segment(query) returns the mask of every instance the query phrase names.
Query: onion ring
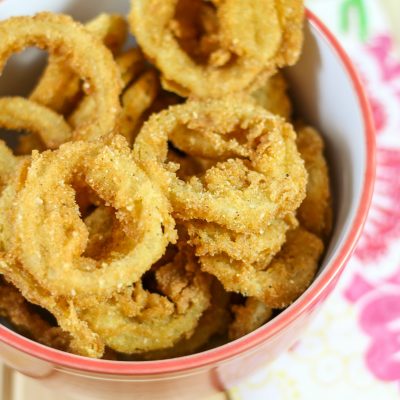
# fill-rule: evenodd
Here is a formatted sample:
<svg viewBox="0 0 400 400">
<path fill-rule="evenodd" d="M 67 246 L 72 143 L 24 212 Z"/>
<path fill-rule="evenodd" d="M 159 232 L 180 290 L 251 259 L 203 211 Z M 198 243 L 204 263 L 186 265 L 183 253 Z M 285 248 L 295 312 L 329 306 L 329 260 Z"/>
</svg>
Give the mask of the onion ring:
<svg viewBox="0 0 400 400">
<path fill-rule="evenodd" d="M 72 135 L 71 129 L 62 116 L 47 108 L 32 101 L 19 97 L 4 97 L 0 99 L 0 125 L 2 128 L 20 131 L 27 131 L 34 134 L 48 148 L 57 148 L 63 143 L 71 139 Z"/>
<path fill-rule="evenodd" d="M 65 61 L 64 57 L 57 54 L 50 54 L 48 64 L 38 83 L 30 96 L 30 99 L 55 111 L 63 115 L 69 114 L 82 94 L 81 89 L 81 82 L 74 72 Z M 118 51 L 126 39 L 127 31 L 127 25 L 124 17 L 117 15 L 101 14 L 85 25 L 85 29 L 92 35 L 100 40 L 114 53 Z"/>
<path fill-rule="evenodd" d="M 124 52 L 116 57 L 115 60 L 116 63 L 120 72 L 124 90 L 133 80 L 137 78 L 140 73 L 145 69 L 145 59 L 139 47 L 134 47 Z"/>
<path fill-rule="evenodd" d="M 41 285 L 55 295 L 63 295 L 69 299 L 79 295 L 81 303 L 85 297 L 107 298 L 138 280 L 164 252 L 169 242 L 175 241 L 174 222 L 170 215 L 170 204 L 161 192 L 136 165 L 125 140 L 120 136 L 115 136 L 110 143 L 72 142 L 62 145 L 57 151 L 34 154 L 23 188 L 19 192 L 16 202 L 15 245 L 21 263 Z M 83 256 L 88 238 L 88 231 L 80 216 L 78 207 L 75 200 L 75 192 L 72 186 L 74 177 L 78 175 L 92 188 L 105 203 L 116 209 L 116 215 L 120 225 L 109 245 L 109 254 L 104 258 L 97 260 Z"/>
<path fill-rule="evenodd" d="M 53 314 L 62 330 L 71 334 L 71 340 L 69 347 L 70 351 L 81 355 L 90 357 L 101 358 L 104 353 L 104 344 L 100 337 L 91 330 L 86 323 L 78 317 L 77 308 L 73 301 L 63 298 L 65 297 L 55 296 L 41 286 L 18 262 L 9 252 L 7 255 L 0 255 L 0 273 L 4 275 L 7 280 L 19 289 L 25 299 L 27 299 L 30 303 L 38 305 Z"/>
<path fill-rule="evenodd" d="M 174 358 L 192 354 L 208 345 L 209 343 L 216 335 L 221 337 L 226 334 L 231 318 L 228 307 L 230 298 L 230 294 L 225 291 L 220 283 L 215 279 L 212 284 L 211 305 L 202 315 L 194 332 L 189 338 L 184 338 L 179 341 L 172 347 L 160 350 L 148 352 L 141 354 L 135 354 L 129 357 L 123 357 L 124 360 L 156 360 Z"/>
<path fill-rule="evenodd" d="M 120 77 L 111 53 L 82 26 L 67 16 L 47 13 L 40 13 L 33 17 L 13 17 L 0 23 L 0 71 L 2 70 L 6 61 L 13 53 L 21 51 L 30 46 L 36 46 L 42 49 L 46 49 L 52 54 L 56 54 L 64 59 L 77 74 L 84 80 L 96 102 L 96 112 L 91 119 L 77 129 L 75 136 L 87 139 L 95 139 L 113 132 L 120 111 L 119 98 L 121 87 Z"/>
<path fill-rule="evenodd" d="M 111 242 L 114 228 L 115 218 L 113 218 L 114 211 L 113 211 L 112 207 L 99 206 L 83 220 L 88 230 L 88 242 L 85 251 L 85 255 L 92 258 L 101 257 L 102 252 L 107 248 L 107 243 Z"/>
<path fill-rule="evenodd" d="M 11 150 L 4 141 L 0 140 L 0 196 L 7 183 L 11 176 L 15 170 L 18 164 L 18 159 L 13 154 Z"/>
<path fill-rule="evenodd" d="M 306 196 L 298 211 L 298 218 L 302 225 L 309 231 L 326 240 L 329 236 L 332 228 L 332 212 L 331 195 L 327 163 L 323 153 L 324 149 L 324 143 L 322 138 L 318 132 L 312 127 L 303 127 L 298 132 L 297 145 L 300 153 L 305 162 L 305 166 L 307 170 L 309 177 L 306 189 Z"/>
<path fill-rule="evenodd" d="M 30 305 L 22 295 L 16 288 L 9 284 L 2 283 L 0 286 L 0 316 L 7 319 L 19 332 L 42 344 L 61 350 L 68 351 L 70 339 L 68 334 L 57 327 L 52 326 L 37 313 L 32 310 Z"/>
<path fill-rule="evenodd" d="M 208 255 L 213 256 L 222 253 L 234 260 L 242 261 L 245 263 L 254 264 L 261 260 L 264 268 L 280 250 L 286 239 L 286 234 L 288 230 L 296 228 L 298 224 L 296 219 L 293 215 L 289 215 L 284 219 L 276 220 L 259 232 L 255 233 L 249 232 L 236 232 L 225 228 L 217 224 L 196 220 L 192 220 L 183 222 L 188 232 L 190 244 L 195 247 L 197 256 L 203 256 Z"/>
<path fill-rule="evenodd" d="M 203 219 L 209 222 L 215 222 L 235 231 L 244 232 L 249 231 L 256 232 L 268 226 L 272 220 L 283 217 L 297 209 L 304 198 L 307 176 L 304 164 L 297 150 L 295 142 L 295 133 L 290 125 L 250 102 L 245 102 L 243 97 L 228 100 L 192 101 L 171 107 L 167 110 L 152 116 L 145 124 L 136 139 L 134 147 L 135 158 L 148 174 L 168 191 L 175 215 L 181 219 Z M 201 178 L 194 177 L 188 182 L 181 181 L 167 164 L 168 140 L 172 141 L 175 147 L 190 155 L 206 158 L 226 160 L 207 170 Z"/>
<path fill-rule="evenodd" d="M 278 72 L 278 73 L 269 78 L 267 82 L 261 87 L 250 95 L 255 99 L 256 103 L 272 113 L 285 118 L 285 120 L 290 121 L 292 112 L 292 105 L 287 92 L 288 90 L 288 85 L 282 73 Z"/>
<path fill-rule="evenodd" d="M 7 173 L 6 187 L 0 194 L 0 207 L 2 211 L 0 214 L 0 272 L 8 282 L 13 284 L 21 293 L 26 300 L 33 304 L 40 306 L 53 314 L 60 326 L 62 330 L 71 334 L 71 340 L 69 350 L 78 354 L 85 355 L 91 357 L 101 357 L 104 351 L 104 345 L 100 338 L 88 328 L 87 324 L 79 319 L 73 301 L 52 294 L 41 286 L 26 269 L 22 267 L 12 250 L 12 246 L 14 237 L 14 226 L 10 223 L 14 212 L 16 196 L 23 186 L 25 179 L 27 170 L 30 164 L 30 159 L 22 159 L 15 157 L 11 154 L 14 159 L 14 166 Z"/>
<path fill-rule="evenodd" d="M 119 123 L 119 133 L 126 137 L 130 144 L 133 144 L 135 138 L 138 132 L 142 116 L 150 107 L 156 98 L 159 92 L 159 80 L 157 72 L 153 69 L 150 69 L 142 74 L 125 92 L 122 96 L 123 111 Z"/>
<path fill-rule="evenodd" d="M 273 310 L 262 302 L 252 297 L 246 298 L 245 305 L 235 305 L 231 307 L 234 315 L 234 321 L 230 325 L 228 335 L 230 340 L 234 340 L 254 331 L 265 323 L 270 320 L 273 314 Z"/>
<path fill-rule="evenodd" d="M 287 240 L 282 249 L 264 270 L 260 270 L 251 265 L 239 261 L 235 261 L 224 255 L 200 257 L 201 266 L 203 270 L 215 276 L 222 283 L 226 290 L 240 293 L 245 296 L 254 297 L 270 308 L 286 308 L 306 290 L 314 277 L 318 267 L 318 262 L 324 247 L 322 242 L 318 237 L 301 228 L 288 232 Z"/>
<path fill-rule="evenodd" d="M 176 26 L 179 22 L 180 14 L 188 19 L 188 13 L 184 11 L 179 13 L 180 2 L 176 0 L 163 1 L 161 5 L 159 0 L 133 0 L 129 17 L 131 29 L 145 53 L 161 71 L 163 76 L 162 82 L 165 88 L 184 96 L 192 95 L 198 97 L 221 97 L 230 93 L 249 89 L 255 85 L 260 84 L 276 71 L 276 68 L 294 64 L 299 56 L 302 44 L 302 26 L 304 9 L 302 0 L 291 1 L 289 5 L 284 5 L 289 1 L 255 0 L 249 5 L 246 0 L 238 0 L 212 1 L 219 24 L 219 31 L 213 36 L 213 40 L 219 47 L 213 51 L 205 64 L 198 63 L 185 50 L 185 46 L 179 42 L 180 33 Z M 191 35 L 198 38 L 207 28 L 200 27 L 199 32 L 195 32 Z M 189 14 L 200 17 L 202 10 Z M 188 4 L 194 8 L 198 2 L 192 1 Z M 196 43 L 190 47 L 201 46 L 201 43 Z M 196 29 L 196 20 L 192 25 L 192 29 Z M 213 42 L 211 48 L 216 48 Z"/>
<path fill-rule="evenodd" d="M 208 276 L 202 273 L 190 249 L 181 249 L 172 262 L 158 268 L 155 273 L 155 278 L 157 285 L 157 293 L 151 293 L 143 289 L 141 282 L 137 282 L 131 292 L 127 292 L 128 305 L 124 307 L 124 301 L 109 301 L 90 308 L 81 313 L 82 318 L 86 321 L 93 331 L 97 332 L 104 340 L 107 346 L 116 351 L 128 354 L 155 350 L 173 346 L 177 342 L 184 337 L 188 338 L 192 335 L 202 314 L 210 306 L 210 280 Z"/>
<path fill-rule="evenodd" d="M 125 90 L 127 86 L 132 80 L 137 78 L 140 73 L 145 69 L 145 61 L 141 52 L 138 48 L 134 48 L 118 56 L 115 60 L 119 70 L 123 84 L 123 89 Z M 68 122 L 74 129 L 86 121 L 90 120 L 91 116 L 95 113 L 96 104 L 92 96 L 85 96 L 68 118 Z"/>
</svg>

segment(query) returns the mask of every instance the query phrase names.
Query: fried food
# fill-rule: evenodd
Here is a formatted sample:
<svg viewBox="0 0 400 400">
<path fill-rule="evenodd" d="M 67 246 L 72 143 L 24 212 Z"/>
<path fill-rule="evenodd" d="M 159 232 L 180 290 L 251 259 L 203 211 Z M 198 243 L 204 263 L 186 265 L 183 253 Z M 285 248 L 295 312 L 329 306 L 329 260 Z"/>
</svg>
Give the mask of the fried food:
<svg viewBox="0 0 400 400">
<path fill-rule="evenodd" d="M 82 82 L 73 67 L 71 68 L 65 55 L 56 53 L 50 54 L 48 64 L 44 72 L 35 88 L 30 95 L 30 99 L 55 111 L 65 116 L 69 114 L 76 105 L 82 95 Z M 114 53 L 118 52 L 126 38 L 127 32 L 127 25 L 125 20 L 122 16 L 110 14 L 101 14 L 85 25 L 85 29 L 97 39 L 101 41 Z"/>
<path fill-rule="evenodd" d="M 290 121 L 292 112 L 292 105 L 288 93 L 288 85 L 282 73 L 278 72 L 278 73 L 269 78 L 265 84 L 251 94 L 251 96 L 255 99 L 256 103 L 272 113 L 280 116 L 284 118 L 288 121 Z"/>
<path fill-rule="evenodd" d="M 233 0 L 204 2 L 200 0 L 170 0 L 161 2 L 158 0 L 136 0 L 131 2 L 131 11 L 129 18 L 131 29 L 144 52 L 162 73 L 163 87 L 184 96 L 209 97 L 221 97 L 239 91 L 248 91 L 261 84 L 280 67 L 295 64 L 300 54 L 303 36 L 302 28 L 304 9 L 302 0 L 291 1 L 289 5 L 287 0 L 273 1 L 260 0 L 252 1 L 250 6 L 245 0 Z"/>
<path fill-rule="evenodd" d="M 54 295 L 42 287 L 21 264 L 12 250 L 14 235 L 14 226 L 11 222 L 14 211 L 16 194 L 22 189 L 30 162 L 29 158 L 18 158 L 9 153 L 3 148 L 2 154 L 6 154 L 12 162 L 7 170 L 0 171 L 0 177 L 5 185 L 0 193 L 0 243 L 0 272 L 9 283 L 16 287 L 27 301 L 48 310 L 56 319 L 61 330 L 71 334 L 71 339 L 68 350 L 75 353 L 92 357 L 101 357 L 104 351 L 104 345 L 95 333 L 91 331 L 84 322 L 77 317 L 75 306 L 73 302 L 67 299 Z M 49 337 L 56 343 L 57 337 L 57 332 L 53 330 Z"/>
<path fill-rule="evenodd" d="M 91 119 L 75 130 L 74 134 L 75 138 L 96 139 L 113 131 L 120 111 L 119 96 L 121 89 L 121 80 L 118 70 L 110 52 L 83 27 L 67 16 L 48 13 L 41 13 L 31 17 L 13 17 L 0 23 L 0 70 L 2 70 L 7 59 L 14 53 L 19 52 L 30 46 L 36 46 L 58 56 L 63 58 L 73 71 L 84 80 L 86 87 L 90 88 L 91 96 L 95 99 L 96 107 L 95 112 Z"/>
<path fill-rule="evenodd" d="M 225 291 L 222 286 L 217 280 L 213 280 L 211 292 L 211 304 L 207 310 L 203 313 L 193 334 L 188 338 L 183 338 L 172 347 L 161 350 L 148 352 L 141 354 L 134 354 L 126 360 L 158 360 L 179 357 L 191 354 L 204 348 L 215 335 L 225 337 L 231 318 L 228 306 L 230 298 L 230 294 Z"/>
<path fill-rule="evenodd" d="M 32 308 L 32 307 L 15 287 L 6 283 L 0 283 L 0 317 L 5 318 L 21 333 L 26 335 L 30 338 L 42 344 L 61 350 L 68 351 L 70 338 L 69 335 L 58 327 L 52 326 L 36 312 Z"/>
<path fill-rule="evenodd" d="M 24 298 L 31 303 L 39 306 L 50 312 L 56 319 L 58 324 L 63 331 L 69 333 L 71 338 L 69 346 L 70 351 L 80 355 L 97 358 L 101 358 L 104 353 L 104 343 L 99 336 L 88 327 L 87 323 L 80 319 L 77 313 L 78 310 L 73 300 L 69 300 L 61 296 L 56 296 L 41 286 L 26 269 L 22 267 L 18 260 L 13 257 L 11 253 L 0 255 L 0 273 L 11 283 L 19 289 Z"/>
<path fill-rule="evenodd" d="M 295 143 L 295 134 L 291 126 L 280 119 L 240 97 L 227 100 L 189 101 L 182 105 L 172 106 L 167 110 L 152 116 L 143 127 L 135 142 L 134 148 L 135 158 L 152 179 L 156 180 L 169 192 L 175 216 L 183 220 L 202 219 L 208 222 L 215 222 L 235 231 L 242 232 L 248 231 L 255 232 L 265 228 L 272 220 L 282 217 L 296 210 L 304 198 L 307 176 L 302 159 L 297 151 Z M 210 168 L 200 177 L 194 177 L 187 182 L 180 181 L 167 162 L 168 140 L 177 148 L 193 156 L 224 160 Z"/>
<path fill-rule="evenodd" d="M 278 0 L 210 0 L 134 0 L 128 20 L 139 45 L 126 51 L 127 24 L 122 16 L 102 14 L 83 26 L 64 15 L 43 13 L 30 17 L 16 17 L 0 22 L 0 71 L 11 55 L 33 45 L 49 52 L 49 63 L 29 100 L 22 98 L 0 98 L 0 128 L 27 131 L 13 150 L 0 140 L 0 316 L 18 332 L 45 345 L 87 357 L 131 361 L 144 361 L 184 356 L 216 347 L 254 331 L 298 298 L 313 281 L 333 224 L 330 187 L 322 137 L 311 126 L 291 126 L 292 107 L 287 83 L 280 68 L 296 63 L 302 46 L 303 1 Z"/>
<path fill-rule="evenodd" d="M 175 240 L 174 222 L 170 215 L 169 203 L 161 192 L 136 165 L 125 140 L 117 135 L 110 143 L 70 142 L 60 147 L 58 151 L 34 154 L 24 184 L 16 199 L 15 246 L 22 264 L 35 278 L 44 287 L 52 293 L 70 298 L 74 296 L 108 298 L 115 292 L 133 284 L 162 256 L 168 244 Z M 117 221 L 114 225 L 110 240 L 97 259 L 85 257 L 84 253 L 88 239 L 88 230 L 80 217 L 80 210 L 75 200 L 74 177 L 83 179 L 90 188 L 94 190 L 104 203 L 114 208 Z"/>
<path fill-rule="evenodd" d="M 15 170 L 17 166 L 18 162 L 17 158 L 14 156 L 11 150 L 4 141 L 0 140 L 0 195 L 6 186 L 8 182 Z"/>
<path fill-rule="evenodd" d="M 230 340 L 234 340 L 254 331 L 271 319 L 274 310 L 267 306 L 261 301 L 252 297 L 248 297 L 246 300 L 244 305 L 235 305 L 231 307 L 234 315 L 234 320 L 229 326 L 229 331 L 228 335 Z"/>
<path fill-rule="evenodd" d="M 236 292 L 245 296 L 254 297 L 263 302 L 267 307 L 281 309 L 287 307 L 305 291 L 314 277 L 318 267 L 318 263 L 324 247 L 322 241 L 316 236 L 301 228 L 288 232 L 286 242 L 282 249 L 270 263 L 266 265 L 264 270 L 242 262 L 232 260 L 223 254 L 215 256 L 201 256 L 200 261 L 202 270 L 215 276 L 222 283 L 226 290 Z"/>
<path fill-rule="evenodd" d="M 159 80 L 157 72 L 153 69 L 146 70 L 130 87 L 129 86 L 122 96 L 122 103 L 123 109 L 119 124 L 119 133 L 126 137 L 130 144 L 132 144 L 139 130 L 141 119 L 144 114 L 151 106 L 155 100 L 159 92 Z"/>
<path fill-rule="evenodd" d="M 115 61 L 117 65 L 123 84 L 123 91 L 126 91 L 122 96 L 123 113 L 119 118 L 119 120 L 123 120 L 123 116 L 128 112 L 125 109 L 125 103 L 124 99 L 126 95 L 128 85 L 140 75 L 145 68 L 145 61 L 141 52 L 138 48 L 133 48 L 116 57 Z M 81 125 L 90 119 L 95 112 L 96 104 L 92 96 L 85 96 L 74 110 L 68 117 L 68 122 L 74 129 Z M 119 122 L 118 132 L 128 138 L 129 134 L 124 134 L 124 131 L 121 126 L 121 122 Z M 139 89 L 136 94 L 141 94 Z"/>
<path fill-rule="evenodd" d="M 49 109 L 34 102 L 20 97 L 4 97 L 0 99 L 0 127 L 12 130 L 29 132 L 34 135 L 34 140 L 29 143 L 34 143 L 32 150 L 38 147 L 39 149 L 48 148 L 52 149 L 58 147 L 63 143 L 72 139 L 72 131 L 62 116 Z M 23 150 L 28 150 L 25 146 Z M 28 145 L 26 141 L 24 146 Z"/>
<path fill-rule="evenodd" d="M 307 126 L 302 128 L 298 131 L 297 144 L 300 153 L 305 162 L 305 166 L 309 176 L 306 189 L 306 197 L 299 209 L 297 214 L 300 222 L 306 229 L 325 240 L 329 237 L 332 227 L 332 207 L 330 186 L 328 169 L 326 160 L 323 153 L 324 149 L 324 143 L 319 133 L 312 127 Z"/>
<path fill-rule="evenodd" d="M 109 301 L 87 309 L 82 314 L 82 318 L 86 321 L 93 331 L 98 332 L 105 342 L 111 349 L 128 354 L 156 350 L 171 347 L 182 338 L 189 338 L 193 333 L 203 313 L 210 305 L 210 278 L 201 272 L 190 248 L 181 249 L 173 261 L 158 268 L 155 272 L 156 293 L 152 293 L 144 289 L 141 282 L 137 282 L 124 300 L 120 298 L 119 301 Z"/>
<path fill-rule="evenodd" d="M 204 161 L 194 157 L 192 157 L 171 147 L 170 147 L 168 151 L 167 158 L 168 162 L 173 165 L 173 169 L 177 171 L 176 172 L 177 177 L 183 181 L 188 181 L 192 177 L 199 174 L 204 173 L 207 168 L 204 163 Z"/>
<path fill-rule="evenodd" d="M 115 57 L 115 61 L 117 65 L 120 72 L 121 77 L 123 84 L 123 90 L 126 90 L 127 86 L 135 79 L 139 76 L 139 75 L 145 68 L 145 60 L 140 48 L 134 47 L 122 53 Z"/>
<path fill-rule="evenodd" d="M 279 251 L 286 240 L 286 234 L 288 230 L 293 229 L 299 224 L 293 215 L 289 215 L 287 218 L 273 221 L 270 225 L 265 227 L 262 231 L 256 233 L 248 232 L 236 232 L 225 228 L 217 224 L 208 222 L 201 220 L 191 220 L 183 222 L 187 229 L 190 238 L 189 243 L 195 247 L 197 256 L 203 256 L 207 255 L 214 256 L 222 253 L 234 260 L 241 261 L 245 263 L 254 264 L 259 260 L 263 260 L 264 264 L 268 264 Z"/>
</svg>

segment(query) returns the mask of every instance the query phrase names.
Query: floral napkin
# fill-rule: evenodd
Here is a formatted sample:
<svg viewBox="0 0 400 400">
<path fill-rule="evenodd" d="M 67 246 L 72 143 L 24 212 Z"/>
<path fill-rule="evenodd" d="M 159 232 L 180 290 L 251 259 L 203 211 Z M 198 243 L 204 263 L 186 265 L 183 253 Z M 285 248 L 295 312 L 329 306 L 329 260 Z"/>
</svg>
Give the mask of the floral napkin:
<svg viewBox="0 0 400 400">
<path fill-rule="evenodd" d="M 396 58 L 393 38 L 390 33 L 381 2 L 376 0 L 307 0 L 306 5 L 318 15 L 338 38 L 352 59 L 364 82 L 371 104 L 375 121 L 377 138 L 377 180 L 370 214 L 363 236 L 336 289 L 326 303 L 314 322 L 296 345 L 272 364 L 259 371 L 246 382 L 230 390 L 230 398 L 237 400 L 331 399 L 391 400 L 400 398 L 400 58 Z"/>
</svg>

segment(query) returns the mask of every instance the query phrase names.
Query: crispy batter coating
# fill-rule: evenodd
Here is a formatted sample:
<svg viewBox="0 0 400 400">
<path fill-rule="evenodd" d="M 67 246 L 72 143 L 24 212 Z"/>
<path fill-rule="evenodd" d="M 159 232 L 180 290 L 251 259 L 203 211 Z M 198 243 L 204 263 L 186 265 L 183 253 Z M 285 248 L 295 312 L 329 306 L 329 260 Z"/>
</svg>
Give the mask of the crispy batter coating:
<svg viewBox="0 0 400 400">
<path fill-rule="evenodd" d="M 48 64 L 44 72 L 35 88 L 31 94 L 30 99 L 55 111 L 65 116 L 69 114 L 76 105 L 82 95 L 82 86 L 81 81 L 73 69 L 68 64 L 62 54 L 50 54 Z M 127 31 L 127 25 L 125 20 L 121 15 L 107 14 L 101 14 L 85 25 L 85 29 L 97 39 L 101 41 L 114 53 L 118 51 L 126 39 Z"/>
<path fill-rule="evenodd" d="M 324 149 L 324 145 L 323 140 L 318 131 L 313 128 L 308 126 L 300 129 L 298 133 L 297 144 L 300 153 L 305 162 L 305 166 L 307 170 L 309 177 L 306 189 L 306 197 L 299 209 L 297 214 L 300 222 L 306 229 L 325 240 L 327 240 L 331 232 L 332 226 L 332 206 L 329 173 L 327 163 L 323 153 Z"/>
<path fill-rule="evenodd" d="M 292 112 L 292 104 L 287 92 L 288 86 L 284 76 L 280 71 L 278 73 L 269 78 L 265 84 L 251 94 L 251 96 L 255 99 L 256 103 L 272 113 L 279 115 L 289 121 L 290 121 Z"/>
<path fill-rule="evenodd" d="M 64 332 L 58 327 L 52 326 L 37 313 L 35 313 L 30 305 L 18 290 L 10 284 L 4 283 L 0 283 L 0 316 L 7 319 L 17 331 L 40 343 L 60 350 L 69 351 L 69 346 L 70 338 L 68 334 Z"/>
<path fill-rule="evenodd" d="M 123 115 L 119 117 L 119 126 L 118 131 L 129 139 L 129 135 L 125 132 L 129 129 L 127 128 L 124 130 L 123 122 L 124 120 L 123 116 L 126 115 L 127 111 L 125 111 L 126 105 L 125 98 L 129 89 L 127 89 L 128 85 L 140 75 L 145 68 L 145 61 L 139 48 L 133 48 L 116 57 L 115 61 L 119 70 L 123 84 L 123 91 L 125 91 L 122 96 Z M 68 117 L 68 122 L 74 129 L 81 125 L 86 121 L 89 121 L 92 116 L 95 112 L 96 104 L 92 96 L 85 96 L 74 110 Z M 142 95 L 141 90 L 145 90 L 147 87 L 138 87 L 136 91 L 136 95 Z M 140 99 L 143 100 L 143 94 Z"/>
<path fill-rule="evenodd" d="M 205 5 L 198 1 L 187 1 L 170 0 L 161 2 L 157 0 L 133 0 L 131 4 L 131 11 L 129 18 L 131 29 L 147 57 L 154 62 L 162 74 L 162 83 L 165 88 L 184 96 L 192 95 L 198 97 L 221 97 L 238 91 L 249 90 L 253 87 L 261 84 L 280 67 L 295 64 L 301 51 L 303 37 L 302 28 L 304 9 L 302 0 L 291 1 L 289 5 L 287 0 L 253 0 L 250 7 L 246 0 L 211 1 L 212 4 Z"/>
<path fill-rule="evenodd" d="M 249 334 L 272 318 L 275 312 L 292 304 L 307 288 L 315 276 L 332 224 L 331 193 L 323 140 L 316 130 L 307 126 L 293 127 L 290 123 L 292 111 L 287 82 L 279 69 L 297 62 L 302 46 L 303 0 L 132 0 L 129 22 L 140 46 L 121 52 L 127 33 L 127 24 L 120 15 L 101 14 L 84 26 L 63 15 L 44 13 L 31 17 L 18 17 L 0 22 L 0 70 L 12 54 L 34 45 L 49 52 L 49 63 L 29 100 L 18 98 L 0 98 L 0 128 L 28 131 L 20 142 L 15 154 L 0 140 L 0 315 L 17 331 L 43 344 L 83 356 L 113 360 L 140 361 L 179 357 L 203 351 Z"/>
<path fill-rule="evenodd" d="M 226 290 L 240 293 L 245 296 L 254 297 L 261 301 L 270 308 L 286 308 L 304 292 L 312 281 L 318 268 L 318 263 L 324 247 L 322 242 L 319 238 L 303 229 L 299 228 L 288 233 L 287 240 L 282 249 L 264 270 L 257 269 L 253 266 L 239 261 L 235 261 L 224 255 L 200 257 L 201 266 L 203 270 L 217 277 L 224 286 Z"/>
<path fill-rule="evenodd" d="M 130 144 L 133 144 L 135 138 L 139 130 L 141 123 L 141 119 L 145 113 L 151 106 L 155 100 L 159 92 L 160 88 L 158 73 L 153 69 L 149 69 L 142 74 L 125 92 L 122 97 L 123 112 L 122 113 L 119 124 L 119 131 L 123 136 L 127 138 Z"/>
<path fill-rule="evenodd" d="M 101 358 L 104 352 L 104 343 L 99 336 L 88 327 L 87 323 L 80 319 L 78 315 L 78 310 L 73 300 L 69 300 L 62 296 L 56 296 L 41 286 L 39 282 L 35 280 L 31 274 L 25 270 L 12 255 L 11 253 L 0 255 L 0 273 L 4 275 L 7 280 L 19 289 L 25 299 L 31 303 L 39 306 L 49 311 L 56 319 L 59 325 L 64 332 L 68 332 L 71 336 L 70 351 L 74 353 L 90 357 Z"/>
<path fill-rule="evenodd" d="M 71 333 L 71 340 L 69 350 L 78 354 L 86 355 L 92 357 L 101 357 L 104 350 L 104 345 L 100 340 L 97 335 L 90 331 L 86 324 L 77 318 L 75 305 L 66 299 L 58 296 L 53 296 L 52 293 L 41 287 L 40 283 L 35 280 L 29 272 L 24 269 L 16 258 L 12 251 L 12 242 L 14 237 L 12 219 L 15 203 L 15 197 L 20 190 L 24 183 L 27 169 L 30 163 L 30 159 L 19 159 L 14 157 L 15 161 L 12 173 L 9 171 L 6 187 L 0 194 L 0 208 L 2 212 L 0 214 L 0 272 L 6 279 L 9 282 L 18 288 L 24 298 L 32 304 L 38 305 L 47 310 L 54 316 L 63 331 Z M 44 337 L 42 340 L 52 341 L 57 342 L 55 331 L 50 331 L 47 333 L 43 331 Z"/>
<path fill-rule="evenodd" d="M 15 231 L 14 247 L 20 261 L 41 284 L 54 294 L 65 295 L 68 299 L 77 296 L 88 297 L 107 297 L 138 280 L 163 254 L 169 242 L 175 240 L 174 222 L 170 215 L 170 205 L 162 193 L 136 165 L 125 140 L 120 136 L 116 136 L 110 143 L 71 142 L 62 146 L 55 152 L 45 152 L 41 154 L 34 154 L 23 188 L 19 192 L 16 202 L 14 227 Z M 119 224 L 113 232 L 104 252 L 105 256 L 98 260 L 85 257 L 84 253 L 88 239 L 88 230 L 81 218 L 79 208 L 76 202 L 73 185 L 74 177 L 83 177 L 87 185 L 94 190 L 105 203 L 114 208 Z"/>
<path fill-rule="evenodd" d="M 155 360 L 179 357 L 195 353 L 205 347 L 210 340 L 216 335 L 225 335 L 227 331 L 231 318 L 230 313 L 228 308 L 230 296 L 223 288 L 216 279 L 212 281 L 211 304 L 207 310 L 203 313 L 193 334 L 188 338 L 183 338 L 172 347 L 156 351 L 148 352 L 141 354 L 133 354 L 128 360 Z"/>
<path fill-rule="evenodd" d="M 184 181 L 188 181 L 192 176 L 198 175 L 204 172 L 206 168 L 205 167 L 203 161 L 199 159 L 185 154 L 176 150 L 177 149 L 170 148 L 167 156 L 168 162 L 176 164 L 176 174 L 178 178 Z"/>
<path fill-rule="evenodd" d="M 244 263 L 257 264 L 262 259 L 262 268 L 271 261 L 273 257 L 277 254 L 286 240 L 286 234 L 288 230 L 293 229 L 299 224 L 293 214 L 286 217 L 286 218 L 274 221 L 263 229 L 256 233 L 248 232 L 236 232 L 225 228 L 217 224 L 198 220 L 185 221 L 183 223 L 187 229 L 190 238 L 189 243 L 195 247 L 197 256 L 225 254 L 233 260 L 243 261 Z"/>
<path fill-rule="evenodd" d="M 87 138 L 98 138 L 113 131 L 120 110 L 119 97 L 121 86 L 121 79 L 111 53 L 94 37 L 82 26 L 67 16 L 48 13 L 41 13 L 31 17 L 13 17 L 0 23 L 0 71 L 11 55 L 21 51 L 30 46 L 36 46 L 60 57 L 85 81 L 85 85 L 90 88 L 91 95 L 96 100 L 96 111 L 92 118 L 75 131 L 75 136 Z"/>
<path fill-rule="evenodd" d="M 228 335 L 230 340 L 234 340 L 246 335 L 260 327 L 269 320 L 270 320 L 273 314 L 273 310 L 261 301 L 252 297 L 246 298 L 245 305 L 235 305 L 231 307 L 234 315 L 234 320 L 229 326 L 229 331 Z"/>
<path fill-rule="evenodd" d="M 175 216 L 183 220 L 194 219 L 203 219 L 209 222 L 215 222 L 233 230 L 243 232 L 247 231 L 258 232 L 274 220 L 291 213 L 298 207 L 304 198 L 307 174 L 295 144 L 295 134 L 292 127 L 280 119 L 241 97 L 224 100 L 189 101 L 182 105 L 172 106 L 167 110 L 152 116 L 143 127 L 135 142 L 134 148 L 135 158 L 146 172 L 169 192 Z M 168 140 L 172 141 L 175 147 L 193 156 L 225 160 L 208 169 L 201 177 L 194 177 L 187 182 L 178 179 L 171 165 L 167 164 Z"/>
<path fill-rule="evenodd" d="M 89 308 L 81 313 L 82 317 L 89 325 L 93 331 L 98 332 L 110 349 L 127 354 L 151 351 L 171 347 L 181 339 L 190 337 L 193 333 L 202 314 L 210 306 L 210 279 L 206 274 L 202 273 L 190 249 L 181 249 L 172 262 L 158 268 L 155 273 L 155 280 L 157 293 L 152 293 L 144 289 L 140 281 L 135 285 L 124 302 L 120 297 L 114 301 L 110 300 Z"/>
<path fill-rule="evenodd" d="M 0 140 L 0 195 L 14 172 L 18 164 L 18 159 L 13 154 L 11 150 L 4 141 Z"/>
<path fill-rule="evenodd" d="M 35 139 L 31 143 L 39 140 L 41 147 L 54 148 L 59 147 L 62 143 L 66 142 L 72 138 L 72 130 L 61 115 L 58 114 L 46 107 L 29 100 L 19 97 L 4 97 L 0 99 L 0 127 L 13 130 L 29 132 L 33 134 Z"/>
</svg>

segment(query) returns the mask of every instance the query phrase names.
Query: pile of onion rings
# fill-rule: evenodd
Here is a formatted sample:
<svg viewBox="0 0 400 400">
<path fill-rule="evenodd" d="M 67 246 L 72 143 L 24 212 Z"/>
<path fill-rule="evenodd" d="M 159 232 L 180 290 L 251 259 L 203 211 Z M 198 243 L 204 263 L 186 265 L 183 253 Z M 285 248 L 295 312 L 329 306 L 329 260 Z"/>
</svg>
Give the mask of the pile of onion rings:
<svg viewBox="0 0 400 400">
<path fill-rule="evenodd" d="M 298 298 L 313 281 L 332 228 L 332 212 L 329 175 L 322 136 L 313 128 L 291 118 L 293 109 L 285 76 L 279 69 L 296 63 L 302 50 L 303 1 L 275 1 L 211 0 L 134 0 L 127 22 L 123 16 L 102 14 L 83 26 L 66 15 L 43 13 L 30 17 L 14 17 L 0 23 L 0 71 L 11 55 L 33 45 L 49 52 L 48 64 L 29 98 L 0 97 L 0 128 L 14 131 L 18 144 L 12 148 L 0 140 L 0 319 L 18 332 L 45 345 L 84 356 L 120 360 L 149 360 L 179 357 L 218 346 L 254 331 Z M 127 49 L 128 26 L 136 36 L 138 45 Z"/>
</svg>

